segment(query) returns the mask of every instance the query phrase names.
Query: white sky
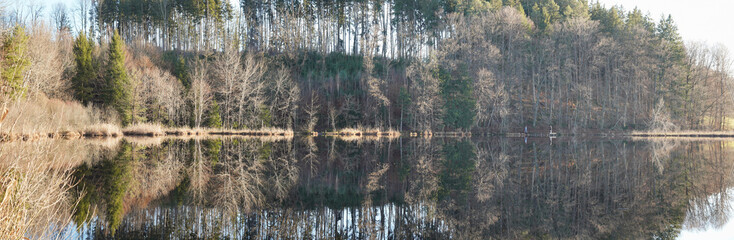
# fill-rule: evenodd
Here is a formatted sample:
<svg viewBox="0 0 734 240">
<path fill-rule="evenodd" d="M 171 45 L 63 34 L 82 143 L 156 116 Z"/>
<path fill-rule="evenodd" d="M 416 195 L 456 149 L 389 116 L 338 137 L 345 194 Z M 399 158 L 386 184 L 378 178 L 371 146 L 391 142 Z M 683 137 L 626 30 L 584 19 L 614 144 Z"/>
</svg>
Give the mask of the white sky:
<svg viewBox="0 0 734 240">
<path fill-rule="evenodd" d="M 724 44 L 729 50 L 730 54 L 734 53 L 734 21 L 731 17 L 734 10 L 734 1 L 730 0 L 598 0 L 599 3 L 609 7 L 616 5 L 621 6 L 626 10 L 631 10 L 637 7 L 644 13 L 649 13 L 651 17 L 657 21 L 663 15 L 671 14 L 678 27 L 681 35 L 685 41 L 694 41 L 705 42 L 712 45 L 718 43 Z M 596 2 L 597 0 L 592 0 L 591 2 Z"/>
</svg>

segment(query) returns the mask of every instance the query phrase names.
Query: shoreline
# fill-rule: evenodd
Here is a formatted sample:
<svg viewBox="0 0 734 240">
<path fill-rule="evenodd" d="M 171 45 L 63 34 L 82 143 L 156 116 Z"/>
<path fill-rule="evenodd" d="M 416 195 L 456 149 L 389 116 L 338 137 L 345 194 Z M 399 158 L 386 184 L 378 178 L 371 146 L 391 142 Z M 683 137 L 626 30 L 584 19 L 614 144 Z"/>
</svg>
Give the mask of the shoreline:
<svg viewBox="0 0 734 240">
<path fill-rule="evenodd" d="M 164 128 L 157 126 L 135 126 L 124 129 L 100 129 L 92 127 L 82 131 L 71 131 L 67 130 L 47 133 L 10 133 L 4 132 L 0 133 L 0 143 L 19 141 L 37 141 L 43 139 L 61 139 L 65 140 L 84 139 L 97 139 L 129 137 L 134 138 L 183 137 L 261 137 L 265 138 L 270 137 L 289 139 L 295 136 L 318 137 L 334 137 L 347 140 L 366 139 L 393 139 L 402 137 L 413 138 L 461 138 L 484 137 L 529 138 L 586 137 L 615 138 L 654 139 L 721 139 L 734 138 L 734 131 L 682 131 L 660 132 L 653 131 L 645 132 L 641 131 L 623 132 L 603 132 L 572 134 L 562 134 L 554 135 L 534 133 L 492 133 L 415 131 L 403 132 L 392 130 L 384 130 L 370 129 L 366 130 L 346 129 L 335 131 L 330 131 L 303 133 L 295 133 L 291 130 L 272 128 L 236 130 L 232 129 L 180 128 Z"/>
</svg>

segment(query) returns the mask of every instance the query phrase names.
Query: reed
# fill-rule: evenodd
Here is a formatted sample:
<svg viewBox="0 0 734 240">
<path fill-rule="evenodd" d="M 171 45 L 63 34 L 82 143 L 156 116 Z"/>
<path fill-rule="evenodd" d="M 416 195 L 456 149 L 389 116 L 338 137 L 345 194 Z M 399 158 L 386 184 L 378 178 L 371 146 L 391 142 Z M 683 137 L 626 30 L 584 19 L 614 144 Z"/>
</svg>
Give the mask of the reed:
<svg viewBox="0 0 734 240">
<path fill-rule="evenodd" d="M 86 137 L 115 137 L 122 136 L 123 134 L 119 127 L 117 125 L 109 124 L 94 124 L 96 125 L 87 126 L 84 130 L 82 135 Z"/>
<path fill-rule="evenodd" d="M 355 128 L 347 128 L 341 129 L 335 132 L 327 132 L 323 134 L 326 136 L 339 137 L 340 139 L 348 141 L 353 141 L 358 140 L 362 138 L 365 140 L 378 140 L 382 138 L 397 138 L 401 136 L 401 134 L 398 130 L 390 129 L 384 130 L 376 128 L 367 128 L 359 126 Z"/>
<path fill-rule="evenodd" d="M 35 141 L 46 138 L 62 138 L 71 139 L 83 137 L 87 134 L 112 136 L 121 134 L 114 123 L 116 117 L 114 113 L 90 106 L 85 106 L 77 102 L 54 99 L 49 99 L 41 94 L 19 101 L 9 103 L 0 114 L 0 119 L 4 120 L 0 123 L 0 142 L 5 142 L 21 140 L 26 141 Z"/>
<path fill-rule="evenodd" d="M 122 130 L 122 133 L 126 136 L 145 136 L 150 137 L 165 136 L 166 132 L 161 124 L 153 123 L 139 123 L 127 127 Z"/>
<path fill-rule="evenodd" d="M 730 131 L 696 131 L 690 130 L 692 131 L 633 131 L 628 135 L 635 137 L 675 137 L 679 138 L 684 137 L 694 137 L 717 138 L 729 138 L 734 137 L 734 132 Z"/>
</svg>

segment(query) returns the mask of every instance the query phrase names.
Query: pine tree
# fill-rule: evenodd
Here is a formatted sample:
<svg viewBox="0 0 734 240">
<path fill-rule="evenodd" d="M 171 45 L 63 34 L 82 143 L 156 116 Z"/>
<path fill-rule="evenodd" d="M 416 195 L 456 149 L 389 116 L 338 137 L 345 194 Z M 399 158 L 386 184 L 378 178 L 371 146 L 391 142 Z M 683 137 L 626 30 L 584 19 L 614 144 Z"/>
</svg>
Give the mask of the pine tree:
<svg viewBox="0 0 734 240">
<path fill-rule="evenodd" d="M 174 63 L 173 72 L 173 73 L 182 84 L 187 91 L 191 88 L 191 81 L 188 69 L 187 68 L 185 60 L 182 56 L 178 56 Z"/>
<path fill-rule="evenodd" d="M 130 124 L 132 119 L 131 106 L 131 95 L 130 81 L 124 65 L 125 57 L 124 44 L 120 38 L 119 34 L 115 31 L 110 45 L 106 73 L 106 78 L 107 88 L 105 92 L 105 101 L 108 105 L 113 107 L 118 113 L 123 126 Z"/>
<path fill-rule="evenodd" d="M 213 128 L 221 128 L 222 126 L 221 118 L 220 113 L 220 108 L 216 100 L 213 100 L 208 113 L 206 124 L 207 126 Z"/>
<path fill-rule="evenodd" d="M 541 32 L 548 33 L 552 31 L 552 27 L 553 23 L 557 22 L 560 18 L 559 10 L 560 8 L 558 4 L 556 4 L 554 0 L 543 0 L 535 3 L 531 9 L 530 17 L 536 25 Z"/>
<path fill-rule="evenodd" d="M 72 77 L 71 82 L 75 98 L 85 104 L 93 100 L 93 96 L 92 91 L 93 89 L 91 84 L 96 76 L 96 70 L 93 63 L 92 54 L 92 50 L 93 46 L 92 43 L 83 32 L 76 39 L 73 47 L 73 51 L 75 59 L 76 69 L 76 74 Z"/>
<path fill-rule="evenodd" d="M 474 123 L 475 116 L 476 114 L 474 110 L 476 102 L 473 97 L 472 86 L 472 80 L 467 75 L 466 67 L 462 66 L 460 69 L 452 73 L 443 69 L 438 69 L 438 77 L 441 83 L 441 90 L 444 100 L 444 116 L 443 118 L 445 126 L 451 129 L 462 129 L 466 130 L 471 128 Z"/>
<path fill-rule="evenodd" d="M 8 96 L 13 99 L 25 96 L 27 89 L 23 81 L 23 76 L 30 65 L 30 60 L 26 54 L 28 39 L 28 37 L 23 27 L 17 25 L 10 34 L 6 37 L 2 44 L 2 63 L 3 67 L 0 73 L 0 92 L 4 95 Z"/>
</svg>

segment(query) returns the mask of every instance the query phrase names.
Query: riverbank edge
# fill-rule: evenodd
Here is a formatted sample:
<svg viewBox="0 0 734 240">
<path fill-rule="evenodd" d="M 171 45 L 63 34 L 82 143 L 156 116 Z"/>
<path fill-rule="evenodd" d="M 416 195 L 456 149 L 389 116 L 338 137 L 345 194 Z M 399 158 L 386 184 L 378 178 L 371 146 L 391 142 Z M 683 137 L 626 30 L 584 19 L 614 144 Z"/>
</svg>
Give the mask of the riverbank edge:
<svg viewBox="0 0 734 240">
<path fill-rule="evenodd" d="M 401 137 L 422 138 L 469 138 L 478 136 L 519 138 L 576 137 L 598 137 L 613 138 L 617 137 L 652 138 L 734 138 L 734 131 L 673 131 L 669 132 L 649 131 L 614 132 L 572 133 L 555 133 L 551 135 L 546 133 L 542 134 L 534 133 L 506 133 L 449 132 L 416 131 L 402 132 L 394 130 L 364 129 L 344 129 L 336 131 L 312 132 L 306 132 L 298 134 L 289 129 L 270 128 L 254 129 L 219 129 L 197 128 L 162 128 L 146 126 L 134 126 L 120 130 L 114 127 L 104 126 L 94 126 L 84 130 L 72 131 L 61 131 L 46 133 L 10 133 L 4 132 L 0 133 L 0 143 L 18 141 L 35 141 L 43 139 L 63 139 L 67 140 L 87 138 L 149 137 L 172 137 L 225 136 L 272 137 L 316 136 L 346 138 L 397 138 Z"/>
</svg>

